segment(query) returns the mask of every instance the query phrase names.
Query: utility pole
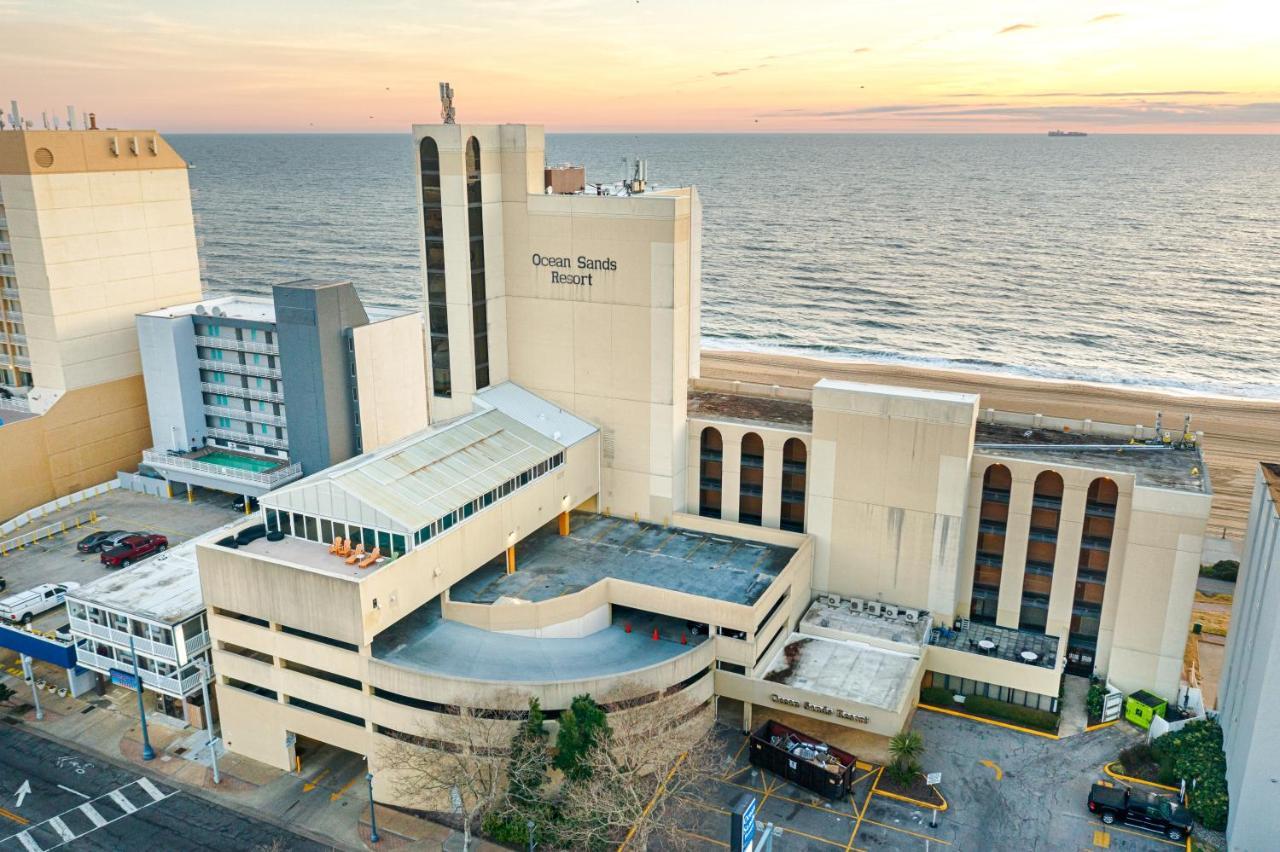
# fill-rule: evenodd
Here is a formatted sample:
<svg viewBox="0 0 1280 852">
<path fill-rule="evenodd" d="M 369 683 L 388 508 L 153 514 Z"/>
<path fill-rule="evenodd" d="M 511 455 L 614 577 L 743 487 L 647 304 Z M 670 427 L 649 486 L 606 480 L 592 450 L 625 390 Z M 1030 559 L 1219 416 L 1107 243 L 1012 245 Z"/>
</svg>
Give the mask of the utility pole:
<svg viewBox="0 0 1280 852">
<path fill-rule="evenodd" d="M 143 696 L 143 685 L 138 665 L 134 639 L 131 632 L 129 637 L 131 657 L 140 715 L 143 745 L 142 756 L 144 761 L 154 760 L 155 753 L 150 743 L 149 738 Z"/>
<path fill-rule="evenodd" d="M 37 721 L 43 721 L 44 717 L 32 668 L 32 658 L 22 653 L 21 658 L 24 678 L 31 687 L 36 718 Z"/>
<path fill-rule="evenodd" d="M 206 728 L 208 735 L 208 746 L 210 751 L 213 779 L 215 784 L 219 784 L 220 780 L 216 750 L 216 740 L 213 733 L 213 725 L 212 710 L 208 686 L 209 681 L 207 661 L 202 657 L 195 660 L 202 676 L 202 693 Z"/>
</svg>

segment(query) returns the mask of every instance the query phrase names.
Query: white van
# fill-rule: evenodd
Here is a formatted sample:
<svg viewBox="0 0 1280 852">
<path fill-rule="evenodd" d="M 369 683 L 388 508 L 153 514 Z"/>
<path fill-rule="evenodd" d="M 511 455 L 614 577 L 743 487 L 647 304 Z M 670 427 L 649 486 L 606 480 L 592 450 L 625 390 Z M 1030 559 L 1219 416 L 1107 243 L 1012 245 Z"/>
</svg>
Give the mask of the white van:
<svg viewBox="0 0 1280 852">
<path fill-rule="evenodd" d="M 9 622 L 27 624 L 36 616 L 64 604 L 66 593 L 70 590 L 77 588 L 80 584 L 73 582 L 66 582 L 59 584 L 44 584 L 0 600 L 0 620 Z"/>
</svg>

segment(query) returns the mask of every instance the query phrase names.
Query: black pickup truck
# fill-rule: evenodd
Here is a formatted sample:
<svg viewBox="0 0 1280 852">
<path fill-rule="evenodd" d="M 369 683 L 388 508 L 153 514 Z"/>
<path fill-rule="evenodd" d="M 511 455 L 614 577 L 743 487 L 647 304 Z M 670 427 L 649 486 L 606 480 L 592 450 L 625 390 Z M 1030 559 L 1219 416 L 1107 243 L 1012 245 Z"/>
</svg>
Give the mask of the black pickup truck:
<svg viewBox="0 0 1280 852">
<path fill-rule="evenodd" d="M 1192 833 L 1192 820 L 1186 808 L 1174 798 L 1143 792 L 1134 791 L 1126 787 L 1114 786 L 1103 783 L 1094 783 L 1088 799 L 1088 809 L 1099 816 L 1104 824 L 1120 823 L 1161 833 L 1173 841 L 1180 841 Z"/>
</svg>

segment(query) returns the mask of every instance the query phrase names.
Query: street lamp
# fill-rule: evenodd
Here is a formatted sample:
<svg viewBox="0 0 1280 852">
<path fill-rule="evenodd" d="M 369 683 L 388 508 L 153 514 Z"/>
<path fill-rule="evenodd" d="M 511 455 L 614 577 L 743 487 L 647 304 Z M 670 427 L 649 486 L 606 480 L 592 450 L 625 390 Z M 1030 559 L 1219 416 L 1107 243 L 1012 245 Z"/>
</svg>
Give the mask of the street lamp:
<svg viewBox="0 0 1280 852">
<path fill-rule="evenodd" d="M 195 661 L 202 675 L 202 691 L 206 729 L 208 734 L 208 745 L 210 752 L 214 784 L 220 784 L 220 779 L 216 751 L 216 743 L 213 731 L 212 707 L 211 706 L 208 686 L 209 682 L 207 663 L 204 658 L 200 657 Z"/>
<path fill-rule="evenodd" d="M 155 753 L 149 741 L 148 730 L 142 693 L 143 685 L 138 666 L 134 638 L 131 632 L 129 638 L 132 666 L 134 675 L 140 715 L 143 744 L 142 756 L 144 761 L 149 761 L 155 759 Z"/>
<path fill-rule="evenodd" d="M 526 822 L 528 846 L 528 852 L 535 852 L 535 844 L 534 835 L 536 824 L 531 818 Z"/>
<path fill-rule="evenodd" d="M 376 812 L 373 794 L 373 774 L 370 772 L 366 774 L 366 779 L 368 784 L 370 807 L 370 813 L 371 829 L 370 842 L 377 843 L 380 839 L 377 831 L 376 820 Z"/>
</svg>

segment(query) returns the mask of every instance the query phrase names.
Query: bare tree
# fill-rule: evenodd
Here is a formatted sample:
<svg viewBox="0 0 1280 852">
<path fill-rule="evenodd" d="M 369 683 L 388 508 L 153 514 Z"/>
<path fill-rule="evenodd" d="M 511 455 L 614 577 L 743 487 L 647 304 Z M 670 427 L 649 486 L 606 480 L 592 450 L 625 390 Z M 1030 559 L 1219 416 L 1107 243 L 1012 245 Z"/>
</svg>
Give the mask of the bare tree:
<svg viewBox="0 0 1280 852">
<path fill-rule="evenodd" d="M 507 777 L 513 770 L 511 741 L 526 713 L 519 710 L 486 710 L 463 708 L 458 715 L 436 715 L 434 724 L 424 725 L 421 736 L 400 738 L 380 751 L 381 762 L 394 774 L 393 786 L 400 801 L 425 810 L 458 810 L 459 801 L 465 844 L 469 849 L 473 825 L 505 797 Z M 503 707 L 519 706 L 520 696 L 508 696 L 491 702 Z"/>
<path fill-rule="evenodd" d="M 589 770 L 579 779 L 565 784 L 560 793 L 561 835 L 566 845 L 574 849 L 598 849 L 622 840 L 626 849 L 641 850 L 648 848 L 679 849 L 691 846 L 694 838 L 682 831 L 697 810 L 690 797 L 723 775 L 729 761 L 711 733 L 712 705 L 681 697 L 645 696 L 629 686 L 622 695 L 604 703 L 611 711 L 609 718 L 610 734 L 585 753 L 583 760 Z"/>
</svg>

